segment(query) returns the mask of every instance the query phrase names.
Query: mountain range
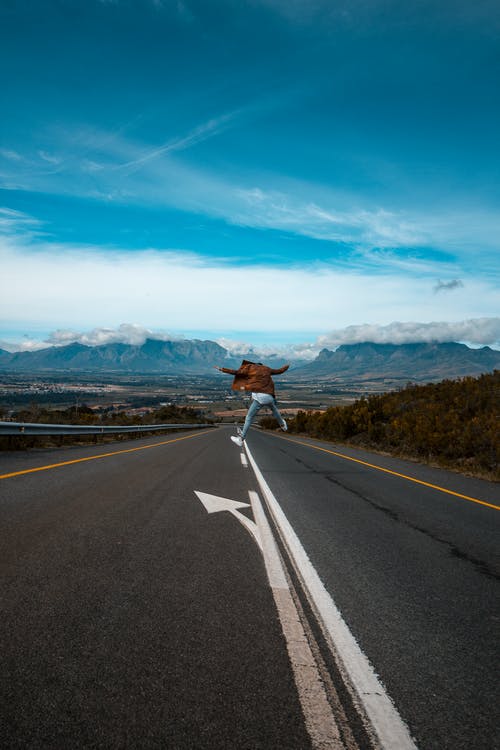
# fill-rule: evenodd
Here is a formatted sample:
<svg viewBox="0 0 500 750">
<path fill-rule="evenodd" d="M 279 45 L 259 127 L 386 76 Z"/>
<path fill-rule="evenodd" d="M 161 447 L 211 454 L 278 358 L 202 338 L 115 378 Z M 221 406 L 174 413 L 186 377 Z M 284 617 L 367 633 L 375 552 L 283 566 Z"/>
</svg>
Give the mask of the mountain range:
<svg viewBox="0 0 500 750">
<path fill-rule="evenodd" d="M 76 342 L 63 346 L 52 346 L 38 351 L 9 353 L 0 349 L 0 369 L 37 372 L 58 370 L 136 373 L 144 374 L 151 373 L 176 374 L 205 372 L 212 369 L 214 365 L 222 365 L 228 356 L 227 350 L 214 342 L 197 340 L 164 341 L 153 339 L 148 339 L 141 345 L 116 343 L 93 346 L 84 345 Z"/>
<path fill-rule="evenodd" d="M 416 381 L 428 380 L 433 381 L 470 375 L 477 375 L 500 368 L 500 351 L 494 350 L 487 346 L 477 349 L 472 349 L 463 344 L 453 342 L 440 343 L 379 344 L 368 342 L 350 345 L 341 345 L 334 351 L 323 349 L 314 361 L 301 367 L 300 372 L 301 379 L 307 377 L 319 380 L 336 378 L 341 380 L 356 379 L 356 380 L 401 379 Z"/>
<path fill-rule="evenodd" d="M 479 374 L 500 368 L 500 352 L 486 346 L 480 349 L 472 349 L 463 344 L 447 343 L 378 344 L 367 342 L 353 345 L 344 344 L 334 351 L 324 348 L 312 362 L 293 362 L 287 377 L 300 380 L 350 380 L 405 379 L 414 381 L 433 380 Z M 38 351 L 10 353 L 0 349 L 0 370 L 37 373 L 58 371 L 67 372 L 111 372 L 145 374 L 212 374 L 214 366 L 238 367 L 242 358 L 255 359 L 255 355 L 249 354 L 234 357 L 223 347 L 212 341 L 193 340 L 165 341 L 147 339 L 141 346 L 119 343 L 91 346 L 75 343 L 62 346 L 52 346 Z M 265 360 L 270 366 L 278 367 L 285 362 L 282 358 L 272 357 Z"/>
</svg>

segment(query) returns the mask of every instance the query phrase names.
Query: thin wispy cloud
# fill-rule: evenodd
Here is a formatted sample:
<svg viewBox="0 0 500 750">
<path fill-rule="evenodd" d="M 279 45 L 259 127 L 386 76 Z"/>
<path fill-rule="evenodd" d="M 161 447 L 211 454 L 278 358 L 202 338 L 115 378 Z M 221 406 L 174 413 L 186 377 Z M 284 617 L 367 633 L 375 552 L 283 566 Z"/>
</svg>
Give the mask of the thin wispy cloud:
<svg viewBox="0 0 500 750">
<path fill-rule="evenodd" d="M 23 161 L 22 155 L 15 151 L 11 149 L 0 149 L 0 156 L 10 161 Z"/>
<path fill-rule="evenodd" d="M 185 150 L 191 147 L 218 135 L 223 132 L 236 117 L 238 113 L 228 113 L 212 119 L 196 127 L 186 135 L 169 140 L 159 147 L 151 150 L 139 157 L 123 164 L 119 165 L 119 169 L 130 170 L 132 167 L 139 168 L 146 163 L 156 159 L 161 156 Z"/>
<path fill-rule="evenodd" d="M 50 164 L 57 165 L 61 163 L 61 159 L 58 157 L 50 154 L 42 150 L 38 151 L 38 156 L 44 161 L 49 163 Z"/>
<path fill-rule="evenodd" d="M 265 228 L 285 230 L 320 240 L 366 247 L 397 247 L 405 245 L 418 245 L 423 241 L 424 231 L 408 216 L 383 209 L 375 209 L 371 210 L 364 208 L 345 210 L 346 197 L 337 198 L 326 190 L 324 199 L 330 203 L 328 207 L 305 201 L 302 195 L 319 190 L 311 186 L 302 185 L 296 196 L 276 191 L 272 192 L 257 188 L 236 191 L 243 201 L 240 213 L 233 216 L 233 221 Z M 330 204 L 341 203 L 342 207 L 336 208 Z"/>
<path fill-rule="evenodd" d="M 43 230 L 42 223 L 35 218 L 23 212 L 5 207 L 0 207 L 0 244 L 2 240 L 7 246 L 12 245 L 19 240 L 26 244 L 32 242 L 38 237 L 43 236 Z"/>
<path fill-rule="evenodd" d="M 377 249 L 374 268 L 407 263 L 408 259 L 392 253 L 380 254 L 385 249 L 427 247 L 437 244 L 459 254 L 460 246 L 483 240 L 487 251 L 500 231 L 500 219 L 497 214 L 464 215 L 460 227 L 447 216 L 432 216 L 378 207 L 360 207 L 358 198 L 350 197 L 354 205 L 349 206 L 349 196 L 336 194 L 332 189 L 295 181 L 293 193 L 262 187 L 243 187 L 225 174 L 219 174 L 183 163 L 175 153 L 195 142 L 212 136 L 232 118 L 228 115 L 206 123 L 183 138 L 174 140 L 161 148 L 148 150 L 118 134 L 92 133 L 87 129 L 80 138 L 72 134 L 73 151 L 70 158 L 59 155 L 51 156 L 52 163 L 61 165 L 53 172 L 31 170 L 10 172 L 12 180 L 16 176 L 25 189 L 84 197 L 125 205 L 171 206 L 184 211 L 221 219 L 235 226 L 281 231 L 317 240 L 350 246 L 355 255 L 347 255 L 347 261 L 361 262 L 364 256 L 359 252 Z M 82 156 L 78 155 L 78 144 L 85 146 Z M 366 262 L 372 262 L 370 256 L 365 256 Z M 447 227 L 452 228 L 447 239 Z M 122 171 L 129 172 L 124 179 Z"/>
</svg>

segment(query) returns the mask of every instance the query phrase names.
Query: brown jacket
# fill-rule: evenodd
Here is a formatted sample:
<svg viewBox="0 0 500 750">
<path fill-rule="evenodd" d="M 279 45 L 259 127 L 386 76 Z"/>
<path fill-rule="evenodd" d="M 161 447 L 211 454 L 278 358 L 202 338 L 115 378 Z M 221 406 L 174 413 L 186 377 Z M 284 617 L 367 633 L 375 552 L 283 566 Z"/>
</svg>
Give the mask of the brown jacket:
<svg viewBox="0 0 500 750">
<path fill-rule="evenodd" d="M 265 393 L 275 396 L 274 384 L 271 376 L 285 372 L 289 368 L 289 364 L 277 369 L 273 369 L 262 364 L 257 364 L 244 359 L 238 370 L 226 368 L 219 368 L 221 371 L 235 376 L 232 385 L 233 390 Z"/>
</svg>

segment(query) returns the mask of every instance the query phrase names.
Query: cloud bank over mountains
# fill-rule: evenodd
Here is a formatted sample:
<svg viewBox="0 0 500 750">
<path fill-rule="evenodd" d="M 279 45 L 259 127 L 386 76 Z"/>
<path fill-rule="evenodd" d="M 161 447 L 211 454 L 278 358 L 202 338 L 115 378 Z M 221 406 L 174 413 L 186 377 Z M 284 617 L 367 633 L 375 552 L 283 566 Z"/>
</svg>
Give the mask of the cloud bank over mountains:
<svg viewBox="0 0 500 750">
<path fill-rule="evenodd" d="M 278 346 L 267 345 L 257 346 L 249 342 L 239 341 L 224 337 L 216 339 L 216 343 L 225 348 L 231 356 L 250 355 L 263 359 L 275 356 L 284 357 L 293 360 L 310 360 L 315 358 L 321 349 L 325 348 L 335 350 L 339 345 L 369 342 L 381 344 L 390 344 L 462 342 L 474 346 L 490 346 L 500 349 L 500 317 L 470 319 L 457 322 L 433 322 L 429 323 L 409 322 L 394 322 L 388 325 L 366 324 L 348 326 L 317 337 L 314 341 Z M 148 339 L 164 341 L 179 341 L 186 337 L 165 331 L 156 331 L 137 324 L 123 323 L 115 328 L 107 327 L 98 327 L 86 332 L 64 329 L 53 331 L 44 341 L 26 338 L 17 343 L 0 342 L 0 347 L 10 351 L 33 351 L 51 346 L 62 346 L 72 343 L 78 343 L 88 346 L 95 346 L 120 343 L 140 346 Z"/>
<path fill-rule="evenodd" d="M 77 332 L 70 330 L 57 330 L 51 333 L 47 340 L 48 345 L 63 345 L 76 342 L 84 345 L 91 346 L 118 343 L 124 343 L 132 345 L 142 345 L 146 339 L 152 339 L 165 341 L 180 340 L 182 337 L 172 333 L 164 332 L 155 332 L 143 326 L 132 324 L 124 323 L 115 328 L 95 328 L 87 332 Z"/>
<path fill-rule="evenodd" d="M 316 343 L 326 348 L 335 348 L 342 344 L 351 344 L 369 342 L 385 344 L 400 344 L 434 342 L 438 343 L 455 342 L 461 342 L 473 345 L 483 345 L 498 346 L 500 342 L 500 318 L 492 318 L 473 319 L 456 322 L 432 322 L 428 323 L 410 322 L 394 322 L 388 325 L 355 325 L 344 328 L 319 337 Z"/>
</svg>

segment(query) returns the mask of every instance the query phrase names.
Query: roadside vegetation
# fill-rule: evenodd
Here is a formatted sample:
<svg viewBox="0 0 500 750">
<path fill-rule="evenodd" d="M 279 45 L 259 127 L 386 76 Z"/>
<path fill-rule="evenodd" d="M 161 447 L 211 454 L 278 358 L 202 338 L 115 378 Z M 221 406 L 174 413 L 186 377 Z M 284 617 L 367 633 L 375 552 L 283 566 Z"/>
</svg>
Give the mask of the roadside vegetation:
<svg viewBox="0 0 500 750">
<path fill-rule="evenodd" d="M 300 411 L 288 423 L 289 431 L 331 441 L 337 441 L 431 463 L 496 481 L 500 480 L 500 370 L 489 374 L 424 385 L 410 385 L 398 391 L 362 398 L 350 405 L 327 408 L 325 412 Z M 272 427 L 271 420 L 263 419 L 262 427 Z"/>
<path fill-rule="evenodd" d="M 163 406 L 141 415 L 113 409 L 94 410 L 85 405 L 75 406 L 61 410 L 42 408 L 33 403 L 29 408 L 20 409 L 9 417 L 9 421 L 59 425 L 76 424 L 80 425 L 119 426 L 166 424 L 195 424 L 209 421 L 202 412 L 188 407 L 178 407 L 174 405 Z M 41 447 L 58 446 L 115 441 L 124 439 L 128 440 L 143 436 L 148 433 L 114 433 L 105 435 L 23 436 L 0 436 L 0 450 L 11 450 Z M 0 420 L 4 418 L 0 409 Z M 163 430 L 154 433 L 161 434 Z"/>
</svg>

